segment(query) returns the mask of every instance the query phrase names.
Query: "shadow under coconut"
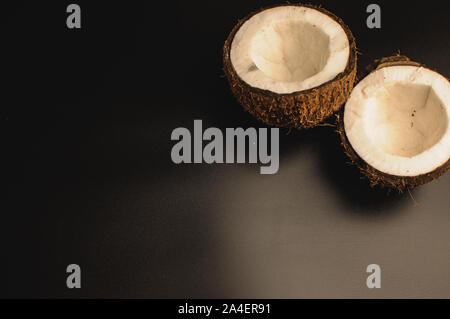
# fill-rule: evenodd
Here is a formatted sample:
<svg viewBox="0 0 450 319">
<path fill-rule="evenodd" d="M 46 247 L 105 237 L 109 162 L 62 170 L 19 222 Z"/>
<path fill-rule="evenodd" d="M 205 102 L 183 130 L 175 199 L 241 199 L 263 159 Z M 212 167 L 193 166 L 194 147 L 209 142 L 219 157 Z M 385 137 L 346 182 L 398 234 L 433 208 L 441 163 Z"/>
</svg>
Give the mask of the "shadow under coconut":
<svg viewBox="0 0 450 319">
<path fill-rule="evenodd" d="M 338 193 L 342 200 L 342 204 L 345 211 L 351 214 L 366 215 L 370 216 L 383 214 L 389 214 L 396 211 L 401 211 L 397 208 L 413 205 L 412 200 L 408 192 L 400 194 L 395 190 L 377 187 L 372 188 L 369 183 L 356 166 L 350 165 L 348 157 L 345 154 L 338 135 L 333 127 L 322 127 L 318 129 L 320 137 L 320 142 L 315 146 L 318 154 L 319 166 L 321 174 L 325 177 L 324 179 L 332 189 Z M 411 192 L 417 192 L 417 190 Z"/>
<path fill-rule="evenodd" d="M 341 200 L 343 210 L 351 214 L 362 214 L 370 216 L 378 216 L 382 214 L 390 214 L 395 211 L 402 211 L 398 208 L 414 204 L 408 193 L 399 194 L 396 190 L 383 189 L 370 187 L 369 181 L 362 175 L 357 167 L 349 164 L 349 159 L 345 154 L 338 135 L 335 131 L 334 115 L 324 121 L 324 125 L 312 129 L 302 130 L 280 128 L 280 168 L 282 168 L 283 159 L 301 152 L 309 152 L 315 156 L 320 177 L 329 189 L 337 193 Z M 209 83 L 211 91 L 219 95 L 220 107 L 215 108 L 215 112 L 209 112 L 206 121 L 221 128 L 236 125 L 244 127 L 270 127 L 256 120 L 240 106 L 230 92 L 226 79 L 221 78 Z"/>
</svg>

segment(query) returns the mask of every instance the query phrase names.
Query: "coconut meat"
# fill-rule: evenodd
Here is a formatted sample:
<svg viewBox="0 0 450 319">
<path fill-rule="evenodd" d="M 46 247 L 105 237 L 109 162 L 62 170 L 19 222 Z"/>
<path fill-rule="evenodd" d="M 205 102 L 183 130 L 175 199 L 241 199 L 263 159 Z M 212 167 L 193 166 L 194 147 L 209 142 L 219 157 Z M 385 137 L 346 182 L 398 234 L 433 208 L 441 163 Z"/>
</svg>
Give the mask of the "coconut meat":
<svg viewBox="0 0 450 319">
<path fill-rule="evenodd" d="M 367 163 L 379 171 L 396 176 L 417 176 L 431 172 L 446 163 L 450 157 L 450 85 L 448 80 L 440 74 L 422 67 L 408 66 L 392 66 L 382 68 L 372 73 L 360 82 L 354 89 L 345 107 L 344 120 L 345 131 L 348 139 L 355 152 Z"/>
<path fill-rule="evenodd" d="M 244 23 L 236 33 L 232 42 L 230 54 L 233 67 L 240 78 L 251 86 L 281 94 L 286 94 L 310 89 L 332 80 L 346 69 L 350 54 L 349 40 L 342 26 L 328 15 L 312 8 L 299 6 L 282 6 L 265 10 L 253 16 Z"/>
</svg>

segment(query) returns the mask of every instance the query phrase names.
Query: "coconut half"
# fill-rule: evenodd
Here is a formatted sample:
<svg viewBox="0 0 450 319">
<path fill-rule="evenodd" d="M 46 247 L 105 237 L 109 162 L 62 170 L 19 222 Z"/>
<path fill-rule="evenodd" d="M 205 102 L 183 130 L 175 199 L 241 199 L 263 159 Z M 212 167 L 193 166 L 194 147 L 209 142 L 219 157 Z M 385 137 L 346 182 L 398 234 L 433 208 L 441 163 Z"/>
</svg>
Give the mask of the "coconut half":
<svg viewBox="0 0 450 319">
<path fill-rule="evenodd" d="M 341 19 L 324 9 L 308 5 L 293 5 L 289 4 L 263 9 L 250 15 L 236 25 L 225 42 L 223 53 L 224 71 L 228 79 L 232 91 L 242 106 L 255 117 L 267 124 L 282 127 L 310 128 L 316 125 L 339 109 L 345 102 L 353 86 L 356 73 L 356 45 L 353 35 Z"/>
<path fill-rule="evenodd" d="M 377 60 L 375 70 L 358 83 L 352 92 L 338 121 L 341 138 L 347 153 L 352 160 L 370 180 L 372 185 L 388 186 L 402 191 L 431 181 L 448 171 L 450 167 L 450 84 L 448 79 L 438 73 L 410 60 L 404 55 Z"/>
</svg>

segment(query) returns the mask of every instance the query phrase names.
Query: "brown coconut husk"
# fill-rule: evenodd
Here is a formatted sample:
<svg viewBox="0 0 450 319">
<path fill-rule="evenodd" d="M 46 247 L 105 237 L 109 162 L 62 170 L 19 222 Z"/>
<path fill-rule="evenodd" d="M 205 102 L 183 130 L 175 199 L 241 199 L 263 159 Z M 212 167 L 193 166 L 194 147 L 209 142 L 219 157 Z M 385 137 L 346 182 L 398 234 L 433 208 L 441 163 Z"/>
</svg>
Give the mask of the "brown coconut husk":
<svg viewBox="0 0 450 319">
<path fill-rule="evenodd" d="M 348 38 L 350 46 L 350 55 L 346 69 L 332 80 L 312 89 L 288 94 L 279 94 L 250 86 L 238 76 L 231 62 L 230 55 L 231 45 L 236 33 L 245 22 L 255 15 L 263 11 L 277 6 L 267 7 L 253 13 L 238 22 L 229 35 L 223 47 L 223 56 L 224 72 L 229 82 L 232 92 L 244 109 L 259 120 L 269 125 L 278 127 L 311 128 L 317 125 L 340 109 L 346 101 L 354 85 L 357 67 L 357 52 L 355 39 L 350 30 L 341 19 L 323 8 L 311 5 L 301 4 L 286 4 L 281 6 L 299 6 L 312 8 L 327 15 L 340 24 Z"/>
<path fill-rule="evenodd" d="M 342 145 L 346 154 L 350 159 L 352 164 L 358 167 L 364 176 L 367 177 L 372 187 L 385 187 L 398 190 L 400 193 L 414 188 L 421 185 L 431 182 L 450 170 L 450 159 L 444 164 L 433 171 L 426 174 L 415 176 L 397 176 L 384 173 L 376 169 L 364 161 L 355 151 L 351 145 L 346 135 L 343 117 L 344 109 L 336 115 L 337 119 L 337 131 L 340 136 Z M 426 67 L 423 64 L 411 61 L 408 57 L 401 55 L 396 55 L 398 56 L 387 57 L 375 60 L 367 69 L 368 74 L 385 67 L 397 66 L 402 65 L 407 66 Z"/>
</svg>

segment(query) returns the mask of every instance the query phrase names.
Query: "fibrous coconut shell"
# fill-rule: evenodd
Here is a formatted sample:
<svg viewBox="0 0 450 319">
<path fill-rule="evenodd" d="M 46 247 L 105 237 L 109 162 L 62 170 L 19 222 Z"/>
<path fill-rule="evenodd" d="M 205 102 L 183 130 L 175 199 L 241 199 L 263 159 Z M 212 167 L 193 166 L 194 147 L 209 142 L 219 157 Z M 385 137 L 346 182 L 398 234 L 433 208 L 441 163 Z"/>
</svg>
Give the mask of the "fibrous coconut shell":
<svg viewBox="0 0 450 319">
<path fill-rule="evenodd" d="M 344 109 L 336 114 L 337 120 L 337 131 L 341 139 L 341 143 L 347 156 L 350 158 L 352 164 L 358 167 L 364 176 L 367 177 L 372 187 L 377 186 L 383 188 L 385 187 L 398 190 L 400 192 L 428 183 L 434 180 L 450 170 L 450 160 L 431 172 L 422 175 L 414 176 L 398 176 L 387 174 L 376 169 L 363 160 L 354 150 L 349 141 L 345 132 L 344 119 Z M 420 63 L 412 61 L 407 57 L 402 55 L 387 57 L 375 60 L 367 69 L 368 74 L 382 68 L 393 66 L 406 66 L 427 67 Z"/>
<path fill-rule="evenodd" d="M 223 56 L 224 72 L 229 82 L 232 92 L 244 109 L 259 120 L 269 125 L 278 127 L 311 128 L 317 125 L 340 109 L 346 101 L 354 85 L 357 67 L 357 52 L 355 39 L 350 30 L 341 19 L 325 9 L 311 5 L 297 4 L 286 4 L 286 6 L 301 6 L 315 9 L 327 15 L 339 23 L 345 32 L 349 42 L 350 53 L 346 69 L 332 80 L 312 89 L 288 94 L 279 94 L 250 86 L 238 76 L 231 62 L 230 53 L 232 42 L 237 31 L 250 18 L 260 12 L 277 6 L 264 8 L 249 15 L 238 22 L 229 35 L 223 47 Z"/>
</svg>

